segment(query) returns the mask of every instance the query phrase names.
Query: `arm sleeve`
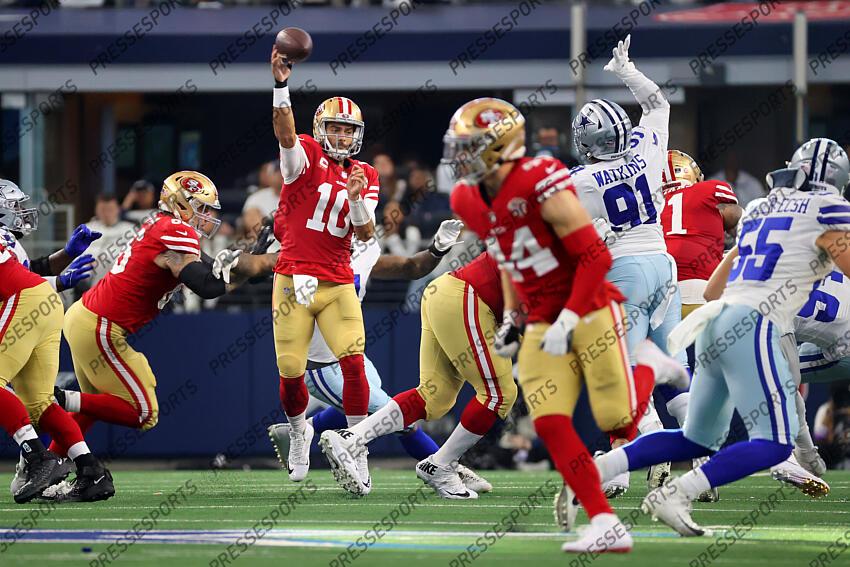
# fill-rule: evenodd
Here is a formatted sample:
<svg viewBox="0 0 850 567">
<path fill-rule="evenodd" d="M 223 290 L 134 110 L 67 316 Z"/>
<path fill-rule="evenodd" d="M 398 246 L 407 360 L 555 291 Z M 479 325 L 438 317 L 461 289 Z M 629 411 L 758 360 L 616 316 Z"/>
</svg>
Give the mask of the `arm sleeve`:
<svg viewBox="0 0 850 567">
<path fill-rule="evenodd" d="M 561 240 L 568 255 L 576 261 L 576 270 L 570 295 L 565 304 L 565 308 L 572 311 L 581 317 L 587 314 L 590 309 L 587 298 L 595 295 L 600 287 L 604 285 L 605 278 L 612 264 L 612 258 L 606 245 L 599 237 L 593 226 L 589 224 L 564 236 Z"/>
<path fill-rule="evenodd" d="M 664 140 L 664 148 L 667 144 L 670 112 L 670 105 L 658 86 L 632 65 L 628 65 L 627 69 L 617 72 L 618 77 L 625 83 L 642 109 L 642 114 L 639 125 L 655 130 Z"/>
<path fill-rule="evenodd" d="M 210 264 L 203 262 L 192 262 L 181 270 L 178 280 L 198 295 L 205 299 L 211 299 L 222 296 L 226 293 L 226 285 L 224 281 L 214 277 L 212 273 L 212 268 Z"/>
<path fill-rule="evenodd" d="M 294 182 L 306 169 L 309 165 L 308 159 L 300 138 L 296 138 L 296 144 L 291 148 L 284 148 L 279 145 L 280 151 L 280 170 L 286 184 Z"/>
<path fill-rule="evenodd" d="M 830 231 L 850 231 L 850 203 L 837 196 L 831 196 L 821 199 L 818 203 L 818 211 L 817 220 L 825 232 Z"/>
<path fill-rule="evenodd" d="M 370 217 L 374 224 L 376 221 L 376 216 L 375 212 L 379 201 L 379 193 L 380 189 L 377 172 L 373 168 L 369 168 L 367 176 L 368 184 L 362 195 L 363 200 Z"/>
<path fill-rule="evenodd" d="M 50 267 L 49 256 L 44 256 L 37 258 L 30 261 L 30 271 L 42 276 L 50 276 L 55 275 L 51 273 Z"/>
</svg>

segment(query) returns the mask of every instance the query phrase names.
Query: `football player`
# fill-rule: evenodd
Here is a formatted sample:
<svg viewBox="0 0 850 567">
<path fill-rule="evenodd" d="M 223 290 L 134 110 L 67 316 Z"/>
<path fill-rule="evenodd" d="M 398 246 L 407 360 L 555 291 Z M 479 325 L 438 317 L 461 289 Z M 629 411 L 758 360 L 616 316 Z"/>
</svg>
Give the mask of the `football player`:
<svg viewBox="0 0 850 567">
<path fill-rule="evenodd" d="M 711 278 L 706 294 L 723 266 L 729 264 L 728 281 L 719 300 L 711 301 L 690 314 L 669 336 L 671 350 L 678 350 L 696 339 L 697 372 L 691 388 L 691 401 L 685 429 L 653 432 L 609 453 L 596 461 L 603 479 L 662 461 L 712 456 L 706 463 L 649 493 L 641 508 L 686 537 L 706 533 L 690 516 L 691 502 L 702 492 L 784 462 L 791 454 L 798 427 L 796 397 L 797 385 L 788 361 L 797 358 L 784 353 L 781 336 L 793 330 L 794 317 L 806 303 L 815 282 L 827 276 L 835 264 L 844 274 L 850 272 L 850 255 L 845 244 L 850 236 L 850 204 L 841 196 L 850 179 L 850 159 L 835 141 L 820 138 L 807 141 L 794 154 L 787 168 L 768 174 L 769 193 L 765 207 L 745 217 L 736 246 Z M 744 418 L 749 438 L 721 448 L 726 440 L 734 409 Z"/>
<path fill-rule="evenodd" d="M 305 413 L 309 396 L 305 380 L 308 351 L 315 323 L 319 327 L 334 356 L 339 362 L 344 384 L 342 402 L 349 426 L 362 421 L 368 413 L 369 389 L 364 363 L 365 331 L 350 260 L 352 233 L 363 243 L 374 235 L 374 218 L 379 192 L 377 172 L 369 164 L 353 159 L 363 146 L 364 124 L 360 108 L 348 98 L 334 97 L 320 103 L 313 118 L 313 136 L 297 134 L 287 84 L 292 66 L 273 48 L 270 65 L 275 81 L 273 105 L 273 123 L 280 150 L 280 165 L 284 180 L 273 232 L 281 245 L 273 286 L 273 304 L 290 303 L 294 305 L 274 320 L 275 349 L 280 379 L 280 398 L 290 425 L 289 474 L 291 481 L 302 481 L 307 474 L 312 430 L 307 427 Z M 359 461 L 365 479 L 368 475 L 365 453 Z"/>
<path fill-rule="evenodd" d="M 613 73 L 625 83 L 643 110 L 639 126 L 634 127 L 624 109 L 611 100 L 596 99 L 584 104 L 572 124 L 576 149 L 588 164 L 574 168 L 571 173 L 576 193 L 608 245 L 613 261 L 608 277 L 625 295 L 627 342 L 631 354 L 630 363 L 636 365 L 637 346 L 648 337 L 662 349 L 666 349 L 666 336 L 681 319 L 681 302 L 676 282 L 676 264 L 667 251 L 659 217 L 664 205 L 662 190 L 662 173 L 667 157 L 668 129 L 670 106 L 659 87 L 638 70 L 629 58 L 630 35 L 613 49 L 613 57 L 604 69 Z M 682 424 L 687 410 L 687 393 L 669 386 L 662 386 L 658 391 L 666 399 L 674 417 Z M 625 492 L 629 485 L 629 475 L 625 473 L 605 484 L 606 496 L 614 497 Z M 670 471 L 665 466 L 650 472 L 650 484 L 659 484 Z M 630 439 L 611 437 L 612 448 L 616 448 Z M 675 353 L 682 364 L 687 365 L 686 353 Z M 644 433 L 646 425 L 641 418 L 638 427 Z M 655 412 L 649 403 L 646 411 Z"/>
<path fill-rule="evenodd" d="M 443 446 L 416 463 L 416 475 L 444 499 L 476 499 L 479 494 L 460 477 L 458 463 L 459 458 L 480 440 L 498 420 L 506 418 L 517 396 L 510 360 L 496 355 L 493 342 L 503 308 L 501 283 L 497 264 L 486 254 L 481 254 L 469 264 L 435 279 L 423 291 L 421 306 L 422 330 L 420 345 L 420 381 L 418 387 L 398 394 L 366 419 L 350 428 L 323 432 L 319 444 L 331 465 L 332 471 L 339 485 L 353 494 L 362 495 L 369 491 L 358 476 L 357 460 L 373 439 L 408 428 L 420 419 L 433 420 L 441 418 L 454 406 L 458 394 L 465 382 L 471 383 L 476 392 L 462 413 L 460 422 Z M 492 488 L 485 480 L 479 487 L 485 491 Z"/>
<path fill-rule="evenodd" d="M 612 259 L 576 195 L 567 169 L 560 161 L 549 157 L 525 158 L 525 119 L 513 105 L 499 99 L 483 98 L 468 102 L 455 112 L 444 139 L 444 159 L 460 179 L 450 197 L 455 213 L 486 243 L 488 252 L 502 268 L 505 287 L 515 286 L 527 317 L 527 326 L 518 355 L 519 381 L 537 433 L 545 444 L 565 484 L 571 488 L 591 519 L 591 528 L 576 541 L 565 543 L 562 549 L 569 552 L 630 551 L 632 539 L 612 511 L 600 487 L 598 473 L 572 422 L 572 414 L 583 384 L 587 387 L 592 412 L 599 427 L 625 437 L 633 434 L 635 416 L 643 412 L 656 379 L 687 384 L 687 372 L 648 340 L 638 350 L 639 363 L 633 375 L 624 338 L 625 330 L 620 290 L 604 279 Z M 500 332 L 500 350 L 509 355 L 509 344 L 517 349 L 517 332 Z M 515 326 L 515 313 L 508 312 L 503 319 L 503 328 Z"/>
</svg>

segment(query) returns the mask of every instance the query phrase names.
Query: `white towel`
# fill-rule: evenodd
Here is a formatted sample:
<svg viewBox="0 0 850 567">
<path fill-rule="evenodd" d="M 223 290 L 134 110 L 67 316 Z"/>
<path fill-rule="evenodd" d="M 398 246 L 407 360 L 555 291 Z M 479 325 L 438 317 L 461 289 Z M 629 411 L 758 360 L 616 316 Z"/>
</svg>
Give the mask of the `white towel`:
<svg viewBox="0 0 850 567">
<path fill-rule="evenodd" d="M 316 277 L 308 275 L 293 274 L 293 278 L 294 292 L 296 296 L 296 301 L 304 306 L 308 306 L 313 302 L 318 286 L 318 281 Z"/>
<path fill-rule="evenodd" d="M 678 288 L 677 279 L 677 266 L 674 258 L 669 253 L 664 253 L 671 265 L 671 281 L 674 285 L 669 286 L 664 298 L 650 316 L 650 328 L 654 330 L 659 327 L 664 320 L 667 312 Z"/>
<path fill-rule="evenodd" d="M 707 303 L 692 312 L 669 333 L 667 344 L 668 352 L 677 353 L 687 348 L 713 319 L 719 315 L 726 303 L 724 300 L 716 300 Z"/>
</svg>

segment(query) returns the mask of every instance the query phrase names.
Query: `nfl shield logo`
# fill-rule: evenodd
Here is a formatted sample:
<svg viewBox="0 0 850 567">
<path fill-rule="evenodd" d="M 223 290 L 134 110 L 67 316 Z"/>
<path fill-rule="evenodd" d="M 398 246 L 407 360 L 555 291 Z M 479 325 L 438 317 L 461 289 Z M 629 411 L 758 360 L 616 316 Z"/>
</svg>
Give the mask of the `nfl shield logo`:
<svg viewBox="0 0 850 567">
<path fill-rule="evenodd" d="M 494 212 L 490 211 L 488 214 L 488 219 L 491 224 L 495 224 L 497 220 L 496 214 Z"/>
<path fill-rule="evenodd" d="M 507 207 L 513 217 L 518 218 L 525 216 L 527 213 L 527 202 L 521 198 L 517 197 L 512 199 L 508 202 Z"/>
</svg>

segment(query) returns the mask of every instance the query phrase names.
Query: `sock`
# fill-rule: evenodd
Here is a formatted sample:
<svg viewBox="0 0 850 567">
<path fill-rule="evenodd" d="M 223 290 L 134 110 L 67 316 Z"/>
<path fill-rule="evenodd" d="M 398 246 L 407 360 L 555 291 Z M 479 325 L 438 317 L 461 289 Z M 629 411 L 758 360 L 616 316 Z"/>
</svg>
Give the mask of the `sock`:
<svg viewBox="0 0 850 567">
<path fill-rule="evenodd" d="M 346 416 L 364 416 L 368 414 L 369 392 L 369 385 L 366 376 L 362 353 L 340 357 L 339 362 L 343 377 L 343 406 Z"/>
<path fill-rule="evenodd" d="M 696 500 L 700 494 L 708 490 L 712 487 L 710 483 L 702 470 L 699 467 L 686 473 L 674 481 L 682 490 L 689 500 Z"/>
<path fill-rule="evenodd" d="M 628 458 L 623 447 L 620 447 L 602 455 L 594 460 L 603 483 L 609 481 L 618 475 L 629 471 L 629 463 Z"/>
<path fill-rule="evenodd" d="M 316 438 L 320 435 L 323 431 L 343 428 L 347 427 L 346 416 L 333 407 L 328 407 L 310 418 L 311 423 L 315 431 Z"/>
<path fill-rule="evenodd" d="M 406 427 L 421 419 L 425 419 L 427 415 L 425 401 L 416 389 L 412 389 L 396 395 L 392 398 L 396 403 L 396 407 L 400 410 L 403 418 L 403 426 Z"/>
<path fill-rule="evenodd" d="M 85 444 L 83 435 L 77 422 L 63 409 L 58 404 L 53 403 L 44 411 L 39 419 L 39 425 L 42 430 L 47 433 L 63 447 L 71 447 L 80 443 Z"/>
<path fill-rule="evenodd" d="M 685 438 L 681 429 L 674 430 L 662 430 L 644 435 L 622 448 L 628 458 L 628 470 L 634 470 L 669 461 L 683 461 L 712 454 L 711 450 Z"/>
<path fill-rule="evenodd" d="M 33 439 L 26 439 L 19 443 L 21 450 L 21 455 L 23 456 L 24 460 L 28 462 L 38 455 L 42 454 L 46 449 L 41 441 L 37 437 Z"/>
<path fill-rule="evenodd" d="M 26 426 L 31 424 L 29 416 L 25 407 L 18 397 L 10 391 L 4 388 L 0 388 L 0 424 L 7 432 L 10 436 L 14 437 L 19 430 Z M 20 443 L 21 440 L 15 438 L 16 442 Z"/>
<path fill-rule="evenodd" d="M 449 437 L 433 456 L 433 462 L 438 465 L 443 466 L 449 466 L 458 461 L 463 454 L 480 440 L 484 436 L 468 431 L 462 423 L 457 425 Z"/>
<path fill-rule="evenodd" d="M 367 443 L 377 438 L 397 431 L 401 431 L 405 426 L 402 415 L 401 409 L 395 399 L 391 399 L 384 407 L 349 429 L 353 432 Z"/>
<path fill-rule="evenodd" d="M 78 413 L 73 413 L 69 415 L 78 425 L 83 436 L 85 436 L 86 433 L 97 420 L 89 416 Z M 59 443 L 57 439 L 53 438 L 48 450 L 60 457 L 68 457 L 68 448 L 66 445 Z"/>
<path fill-rule="evenodd" d="M 419 461 L 424 459 L 437 452 L 439 447 L 430 436 L 418 427 L 409 433 L 403 434 L 399 437 L 399 441 L 409 456 Z"/>
<path fill-rule="evenodd" d="M 590 455 L 574 428 L 570 417 L 563 415 L 547 415 L 534 420 L 534 425 L 538 435 L 544 442 L 556 467 L 566 484 L 571 487 L 590 518 L 600 513 L 613 513 L 602 491 L 599 473 Z"/>
<path fill-rule="evenodd" d="M 633 378 L 635 390 L 636 406 L 631 412 L 632 422 L 627 426 L 619 428 L 610 432 L 613 438 L 624 438 L 630 441 L 637 437 L 639 423 L 647 408 L 651 403 L 651 397 L 655 382 L 655 372 L 650 366 L 643 364 L 637 364 L 633 371 Z"/>
<path fill-rule="evenodd" d="M 279 394 L 282 406 L 294 431 L 302 433 L 305 427 L 303 421 L 309 397 L 303 374 L 301 376 L 293 378 L 288 378 L 280 377 Z"/>
<path fill-rule="evenodd" d="M 667 398 L 666 408 L 669 414 L 676 419 L 680 427 L 684 427 L 685 420 L 687 415 L 689 400 L 689 392 L 684 391 L 672 398 Z"/>
<path fill-rule="evenodd" d="M 306 415 L 306 411 L 296 415 L 287 415 L 288 420 L 291 427 L 291 430 L 299 433 L 303 433 L 306 429 L 305 421 Z"/>
<path fill-rule="evenodd" d="M 94 457 L 90 452 L 86 452 L 81 454 L 76 457 L 72 458 L 76 466 L 78 473 L 86 466 L 91 467 L 96 467 L 97 461 Z M 70 454 L 70 448 L 69 450 L 69 456 Z"/>
<path fill-rule="evenodd" d="M 68 448 L 68 457 L 76 462 L 82 456 L 91 454 L 91 452 L 84 440 L 75 444 Z"/>
<path fill-rule="evenodd" d="M 474 397 L 468 403 L 461 416 L 460 423 L 470 432 L 479 436 L 485 435 L 499 418 L 499 415 L 494 411 L 484 406 L 478 399 Z"/>
<path fill-rule="evenodd" d="M 352 427 L 357 424 L 364 420 L 368 416 L 364 415 L 346 415 L 346 421 L 348 428 Z"/>
<path fill-rule="evenodd" d="M 646 411 L 638 423 L 638 430 L 641 435 L 660 430 L 664 428 L 659 416 L 655 407 L 654 402 L 651 398 Z"/>
<path fill-rule="evenodd" d="M 140 428 L 141 426 L 139 410 L 134 405 L 119 397 L 111 394 L 92 394 L 80 393 L 80 413 L 96 418 L 97 420 L 133 428 Z"/>
<path fill-rule="evenodd" d="M 76 391 L 70 390 L 65 390 L 65 400 L 64 409 L 69 412 L 75 413 L 80 411 L 81 405 L 81 393 Z"/>
<path fill-rule="evenodd" d="M 796 392 L 796 403 L 799 422 L 799 428 L 798 433 L 795 439 L 795 445 L 801 449 L 814 450 L 814 444 L 806 417 L 806 412 L 805 403 L 799 391 Z"/>
<path fill-rule="evenodd" d="M 783 461 L 789 457 L 793 448 L 791 445 L 760 439 L 754 439 L 733 444 L 720 450 L 707 462 L 700 467 L 713 488 L 747 477 L 754 473 L 771 467 Z"/>
</svg>

